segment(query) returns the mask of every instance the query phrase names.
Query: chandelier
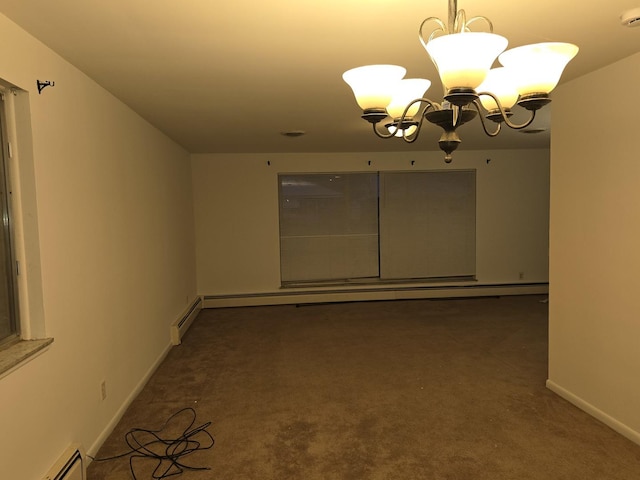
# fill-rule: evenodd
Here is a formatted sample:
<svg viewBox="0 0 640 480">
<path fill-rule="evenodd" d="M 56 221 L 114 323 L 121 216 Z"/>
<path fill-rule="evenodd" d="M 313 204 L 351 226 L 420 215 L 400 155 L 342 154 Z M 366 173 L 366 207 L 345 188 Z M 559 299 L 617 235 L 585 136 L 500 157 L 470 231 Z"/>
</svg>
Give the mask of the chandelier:
<svg viewBox="0 0 640 480">
<path fill-rule="evenodd" d="M 342 74 L 344 81 L 350 86 L 363 113 L 361 117 L 371 123 L 375 134 L 382 138 L 398 137 L 411 144 L 417 139 L 425 120 L 444 129 L 438 145 L 445 153 L 445 162 L 452 162 L 452 152 L 462 143 L 456 129 L 479 115 L 484 132 L 491 137 L 499 135 L 503 124 L 512 129 L 523 129 L 532 123 L 538 110 L 550 102 L 549 94 L 557 84 L 566 65 L 578 53 L 578 47 L 572 44 L 553 42 L 525 45 L 505 51 L 509 40 L 493 32 L 493 25 L 488 18 L 480 16 L 467 19 L 464 10 L 457 10 L 457 0 L 448 0 L 448 23 L 436 17 L 426 18 L 419 27 L 419 39 L 437 68 L 444 91 L 444 100 L 439 104 L 423 96 L 431 84 L 429 80 L 416 78 L 404 79 L 406 68 L 394 65 L 371 65 L 354 68 Z M 528 119 L 523 123 L 516 124 L 511 121 L 512 108 L 517 105 L 528 111 Z M 471 31 L 471 24 L 484 23 L 488 31 Z M 435 24 L 435 28 L 426 37 L 425 29 L 428 24 Z M 497 58 L 501 66 L 491 68 Z M 391 120 L 381 125 L 386 118 Z"/>
</svg>

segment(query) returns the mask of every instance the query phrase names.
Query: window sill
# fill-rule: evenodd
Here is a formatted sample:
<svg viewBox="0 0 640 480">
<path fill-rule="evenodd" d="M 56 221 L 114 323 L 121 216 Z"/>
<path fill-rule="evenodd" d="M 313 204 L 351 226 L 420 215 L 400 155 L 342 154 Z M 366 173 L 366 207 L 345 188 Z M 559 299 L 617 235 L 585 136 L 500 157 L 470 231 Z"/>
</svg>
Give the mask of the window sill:
<svg viewBox="0 0 640 480">
<path fill-rule="evenodd" d="M 20 340 L 5 346 L 0 349 L 0 378 L 7 375 L 22 365 L 35 357 L 47 349 L 53 341 L 53 338 L 45 338 L 47 339 L 29 340 Z"/>
</svg>

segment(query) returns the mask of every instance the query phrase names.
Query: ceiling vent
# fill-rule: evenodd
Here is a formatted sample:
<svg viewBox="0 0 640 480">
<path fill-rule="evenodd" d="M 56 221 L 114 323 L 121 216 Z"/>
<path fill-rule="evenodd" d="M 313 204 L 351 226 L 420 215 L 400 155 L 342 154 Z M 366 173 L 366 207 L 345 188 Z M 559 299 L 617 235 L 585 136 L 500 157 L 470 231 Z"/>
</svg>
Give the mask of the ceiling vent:
<svg viewBox="0 0 640 480">
<path fill-rule="evenodd" d="M 640 26 L 640 8 L 633 8 L 622 13 L 620 18 L 622 26 L 633 27 Z"/>
</svg>

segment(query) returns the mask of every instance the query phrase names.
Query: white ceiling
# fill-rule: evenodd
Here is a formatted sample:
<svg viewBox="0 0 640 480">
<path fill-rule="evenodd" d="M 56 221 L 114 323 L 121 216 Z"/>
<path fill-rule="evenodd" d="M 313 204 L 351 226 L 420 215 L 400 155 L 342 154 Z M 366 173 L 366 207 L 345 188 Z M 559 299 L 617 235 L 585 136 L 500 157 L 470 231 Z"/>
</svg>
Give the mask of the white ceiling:
<svg viewBox="0 0 640 480">
<path fill-rule="evenodd" d="M 369 124 L 359 118 L 360 112 L 341 74 L 351 67 L 374 63 L 391 63 L 406 66 L 408 77 L 425 77 L 435 82 L 426 95 L 439 102 L 441 95 L 437 74 L 416 36 L 421 20 L 432 15 L 446 20 L 447 0 L 160 0 L 0 0 L 0 11 L 79 68 L 191 152 L 306 152 L 436 150 L 440 131 L 431 125 L 412 146 L 397 140 L 380 140 L 371 133 Z M 547 0 L 459 0 L 458 5 L 469 16 L 484 15 L 492 20 L 495 32 L 508 37 L 510 47 L 544 41 L 563 41 L 577 44 L 581 50 L 565 71 L 564 82 L 640 51 L 640 28 L 622 28 L 619 17 L 623 11 L 640 6 L 640 0 L 595 0 L 591 2 Z M 497 139 L 486 138 L 477 120 L 459 129 L 464 149 L 547 147 L 549 134 L 526 135 L 504 131 Z M 279 132 L 302 129 L 308 133 L 300 138 L 285 138 Z M 544 127 L 549 120 L 548 113 L 531 126 Z M 43 79 L 56 81 L 43 71 Z"/>
</svg>

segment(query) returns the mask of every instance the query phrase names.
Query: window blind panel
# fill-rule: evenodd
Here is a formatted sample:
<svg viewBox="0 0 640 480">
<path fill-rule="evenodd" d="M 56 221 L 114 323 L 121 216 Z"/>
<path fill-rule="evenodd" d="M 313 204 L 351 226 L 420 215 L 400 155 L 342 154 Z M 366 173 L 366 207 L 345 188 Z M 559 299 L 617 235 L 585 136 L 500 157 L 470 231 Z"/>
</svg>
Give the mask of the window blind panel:
<svg viewBox="0 0 640 480">
<path fill-rule="evenodd" d="M 279 176 L 280 221 L 281 277 L 282 282 L 337 280 L 378 276 L 378 179 L 375 173 L 342 173 L 338 174 L 288 174 Z"/>
<path fill-rule="evenodd" d="M 381 172 L 380 237 L 380 276 L 384 279 L 400 279 L 475 276 L 475 171 L 439 171 L 435 172 Z"/>
<path fill-rule="evenodd" d="M 378 277 L 378 234 L 373 235 L 358 235 L 303 237 L 290 237 L 281 239 L 281 281 L 285 283 L 290 282 L 321 281 L 356 279 Z"/>
</svg>

